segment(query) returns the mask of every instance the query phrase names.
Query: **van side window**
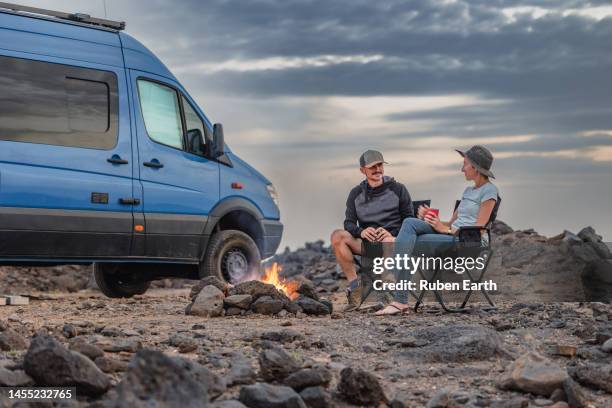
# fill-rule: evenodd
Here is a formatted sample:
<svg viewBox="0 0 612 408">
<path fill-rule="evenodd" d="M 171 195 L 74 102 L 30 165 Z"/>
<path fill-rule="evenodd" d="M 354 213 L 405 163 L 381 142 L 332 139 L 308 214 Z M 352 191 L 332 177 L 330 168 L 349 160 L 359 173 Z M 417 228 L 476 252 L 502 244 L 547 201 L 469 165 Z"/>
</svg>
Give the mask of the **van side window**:
<svg viewBox="0 0 612 408">
<path fill-rule="evenodd" d="M 185 118 L 187 141 L 188 144 L 187 149 L 188 152 L 200 155 L 205 155 L 205 145 L 200 144 L 200 141 L 205 142 L 204 124 L 194 109 L 185 97 L 181 96 L 184 110 Z"/>
<path fill-rule="evenodd" d="M 0 140 L 75 147 L 102 149 L 111 149 L 117 144 L 118 128 L 118 96 L 117 79 L 114 73 L 110 72 L 19 58 L 0 56 Z"/>
<path fill-rule="evenodd" d="M 180 110 L 179 105 L 178 96 L 175 90 L 169 87 L 158 83 L 145 80 L 138 80 L 138 89 L 142 113 L 146 129 L 148 134 L 151 139 L 159 143 L 180 149 L 183 149 L 183 134 Z"/>
</svg>

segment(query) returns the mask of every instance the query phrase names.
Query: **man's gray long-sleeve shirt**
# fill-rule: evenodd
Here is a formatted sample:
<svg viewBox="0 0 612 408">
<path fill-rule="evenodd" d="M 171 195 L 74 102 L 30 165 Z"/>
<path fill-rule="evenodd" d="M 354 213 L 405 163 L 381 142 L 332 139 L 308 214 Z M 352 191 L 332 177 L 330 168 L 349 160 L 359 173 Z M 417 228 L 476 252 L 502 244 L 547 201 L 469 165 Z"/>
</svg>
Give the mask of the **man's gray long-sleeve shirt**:
<svg viewBox="0 0 612 408">
<path fill-rule="evenodd" d="M 390 177 L 384 176 L 382 185 L 374 188 L 370 187 L 366 180 L 351 190 L 347 200 L 344 227 L 354 237 L 359 238 L 362 231 L 369 227 L 383 227 L 393 235 L 397 236 L 404 218 L 414 217 L 412 202 L 408 191 L 404 185 Z"/>
</svg>

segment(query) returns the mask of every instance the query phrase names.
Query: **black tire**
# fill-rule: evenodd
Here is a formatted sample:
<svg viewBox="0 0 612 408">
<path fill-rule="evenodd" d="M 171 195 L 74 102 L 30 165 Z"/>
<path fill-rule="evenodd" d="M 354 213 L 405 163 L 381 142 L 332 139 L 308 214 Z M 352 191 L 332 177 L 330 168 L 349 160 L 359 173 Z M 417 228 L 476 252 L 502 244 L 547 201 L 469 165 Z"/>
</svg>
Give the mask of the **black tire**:
<svg viewBox="0 0 612 408">
<path fill-rule="evenodd" d="M 150 281 L 144 280 L 135 272 L 130 270 L 129 265 L 113 264 L 107 264 L 95 263 L 93 271 L 95 280 L 98 287 L 102 293 L 111 298 L 124 298 L 131 297 L 135 295 L 144 294 L 150 286 Z"/>
<path fill-rule="evenodd" d="M 261 256 L 258 247 L 251 237 L 241 231 L 233 230 L 223 230 L 214 234 L 209 242 L 204 258 L 200 264 L 199 273 L 200 278 L 208 276 L 215 276 L 229 283 L 235 283 L 244 280 L 248 278 L 255 279 L 259 277 L 261 273 Z"/>
</svg>

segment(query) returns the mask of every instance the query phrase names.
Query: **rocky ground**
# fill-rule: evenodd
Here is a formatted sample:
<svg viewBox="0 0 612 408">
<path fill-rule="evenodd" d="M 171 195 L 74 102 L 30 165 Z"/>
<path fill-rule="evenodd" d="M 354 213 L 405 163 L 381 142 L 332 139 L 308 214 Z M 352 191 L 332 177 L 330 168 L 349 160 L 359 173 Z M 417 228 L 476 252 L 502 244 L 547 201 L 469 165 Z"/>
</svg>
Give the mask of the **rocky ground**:
<svg viewBox="0 0 612 408">
<path fill-rule="evenodd" d="M 204 406 L 209 398 L 217 407 L 241 407 L 220 401 L 240 399 L 248 407 L 302 407 L 301 398 L 311 406 L 378 406 L 386 404 L 395 407 L 527 407 L 544 406 L 571 407 L 612 407 L 612 307 L 603 303 L 542 305 L 517 303 L 504 305 L 496 312 L 475 311 L 459 315 L 444 314 L 433 303 L 417 314 L 378 318 L 367 312 L 341 313 L 317 317 L 303 315 L 280 317 L 257 314 L 214 318 L 186 315 L 184 310 L 189 301 L 189 291 L 156 289 L 133 299 L 108 299 L 93 290 L 30 301 L 30 305 L 0 308 L 1 385 L 78 385 L 80 406 L 145 406 L 145 398 L 157 399 L 171 406 Z"/>
<path fill-rule="evenodd" d="M 214 282 L 163 281 L 144 295 L 128 299 L 108 299 L 93 289 L 86 268 L 72 267 L 28 269 L 2 268 L 0 274 L 4 292 L 31 295 L 29 306 L 0 306 L 0 386 L 77 386 L 79 400 L 62 406 L 123 407 L 155 406 L 274 407 L 390 406 L 395 407 L 612 407 L 612 305 L 600 301 L 610 295 L 605 266 L 610 260 L 592 228 L 548 238 L 531 231 L 515 231 L 498 222 L 494 242 L 497 250 L 491 265 L 491 277 L 510 278 L 494 297 L 500 309 L 488 312 L 477 306 L 462 314 L 444 314 L 436 303 L 429 302 L 417 313 L 400 316 L 375 317 L 371 309 L 343 314 L 345 282 L 339 278 L 330 250 L 318 241 L 295 251 L 285 251 L 272 260 L 282 264 L 282 275 L 300 282 L 300 298 L 290 300 L 258 285 L 247 284 L 230 288 Z M 549 283 L 553 282 L 556 291 L 575 300 L 589 298 L 589 302 L 548 303 L 537 299 L 537 295 L 557 297 Z M 527 285 L 530 281 L 529 299 L 520 299 Z M 0 400 L 0 407 L 16 405 L 5 398 Z"/>
</svg>

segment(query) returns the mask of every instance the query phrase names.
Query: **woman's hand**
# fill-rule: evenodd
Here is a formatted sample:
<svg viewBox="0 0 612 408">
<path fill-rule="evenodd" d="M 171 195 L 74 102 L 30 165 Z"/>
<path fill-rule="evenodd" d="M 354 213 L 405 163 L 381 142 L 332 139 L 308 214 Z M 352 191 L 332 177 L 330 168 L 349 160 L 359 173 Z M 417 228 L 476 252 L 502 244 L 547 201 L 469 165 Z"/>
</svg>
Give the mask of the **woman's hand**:
<svg viewBox="0 0 612 408">
<path fill-rule="evenodd" d="M 446 233 L 448 230 L 448 226 L 447 226 L 441 222 L 438 216 L 432 213 L 427 213 L 424 218 L 424 221 L 430 225 L 431 225 L 434 230 L 439 233 Z"/>
<path fill-rule="evenodd" d="M 424 218 L 430 208 L 428 205 L 420 205 L 417 211 L 417 218 L 424 220 Z"/>
</svg>

